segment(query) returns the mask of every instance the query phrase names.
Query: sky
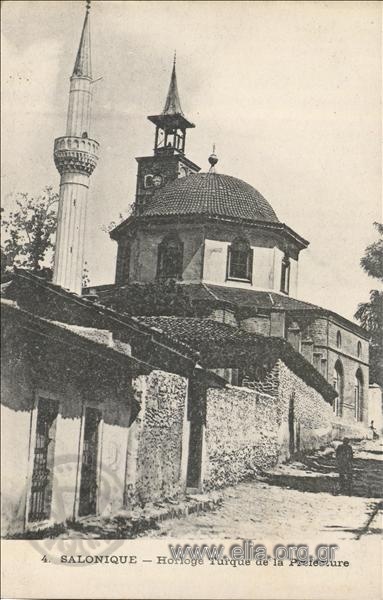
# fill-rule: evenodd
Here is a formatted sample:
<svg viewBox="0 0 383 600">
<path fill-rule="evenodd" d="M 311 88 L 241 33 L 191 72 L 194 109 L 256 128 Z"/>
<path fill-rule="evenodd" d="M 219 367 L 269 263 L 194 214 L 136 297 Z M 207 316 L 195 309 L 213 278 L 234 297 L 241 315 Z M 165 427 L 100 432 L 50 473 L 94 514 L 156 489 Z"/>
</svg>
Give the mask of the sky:
<svg viewBox="0 0 383 600">
<path fill-rule="evenodd" d="M 154 127 L 145 117 L 162 112 L 170 79 L 173 55 L 176 48 L 178 85 L 183 112 L 197 127 L 187 133 L 186 155 L 205 171 L 214 142 L 219 160 L 216 171 L 243 179 L 255 187 L 270 203 L 281 220 L 310 242 L 309 248 L 301 252 L 298 297 L 352 318 L 359 302 L 368 300 L 369 291 L 379 284 L 362 272 L 359 262 L 366 246 L 377 238 L 372 222 L 382 220 L 381 187 L 381 4 L 377 2 L 236 2 L 232 1 L 125 2 L 93 0 L 91 14 L 93 78 L 103 77 L 94 85 L 93 124 L 89 135 L 101 143 L 101 159 L 92 177 L 88 209 L 86 256 L 92 285 L 114 282 L 116 246 L 102 228 L 127 213 L 134 198 L 136 179 L 136 156 L 151 155 L 154 141 Z M 3 1 L 2 14 L 2 199 L 4 208 L 11 207 L 18 192 L 37 194 L 48 184 L 58 189 L 59 177 L 53 162 L 53 140 L 65 133 L 69 85 L 86 7 L 84 1 L 32 1 Z"/>
</svg>

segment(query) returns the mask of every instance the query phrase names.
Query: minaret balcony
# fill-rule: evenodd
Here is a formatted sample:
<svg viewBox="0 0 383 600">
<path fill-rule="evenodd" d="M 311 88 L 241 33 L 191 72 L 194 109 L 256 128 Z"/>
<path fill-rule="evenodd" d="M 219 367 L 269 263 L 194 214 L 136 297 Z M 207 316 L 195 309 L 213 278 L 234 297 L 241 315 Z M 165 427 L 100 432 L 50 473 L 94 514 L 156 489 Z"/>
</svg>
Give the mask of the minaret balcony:
<svg viewBox="0 0 383 600">
<path fill-rule="evenodd" d="M 84 137 L 65 136 L 56 139 L 54 145 L 54 161 L 59 173 L 70 172 L 81 173 L 90 176 L 95 168 L 99 157 L 99 144 L 97 141 Z"/>
</svg>

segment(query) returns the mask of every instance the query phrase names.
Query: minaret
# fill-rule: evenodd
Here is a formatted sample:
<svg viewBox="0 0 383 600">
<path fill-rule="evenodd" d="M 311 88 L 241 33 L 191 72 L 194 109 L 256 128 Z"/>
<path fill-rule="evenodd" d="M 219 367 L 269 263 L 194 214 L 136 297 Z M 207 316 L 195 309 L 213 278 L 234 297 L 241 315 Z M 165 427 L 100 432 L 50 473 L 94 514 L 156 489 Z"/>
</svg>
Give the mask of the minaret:
<svg viewBox="0 0 383 600">
<path fill-rule="evenodd" d="M 66 136 L 55 139 L 54 148 L 54 158 L 55 164 L 61 176 L 56 243 L 54 266 L 53 283 L 81 295 L 86 220 L 89 179 L 98 161 L 99 143 L 89 137 L 91 115 L 92 93 L 91 54 L 90 35 L 90 0 L 86 1 L 86 13 L 79 46 L 72 75 L 70 79 L 70 86 Z"/>
</svg>

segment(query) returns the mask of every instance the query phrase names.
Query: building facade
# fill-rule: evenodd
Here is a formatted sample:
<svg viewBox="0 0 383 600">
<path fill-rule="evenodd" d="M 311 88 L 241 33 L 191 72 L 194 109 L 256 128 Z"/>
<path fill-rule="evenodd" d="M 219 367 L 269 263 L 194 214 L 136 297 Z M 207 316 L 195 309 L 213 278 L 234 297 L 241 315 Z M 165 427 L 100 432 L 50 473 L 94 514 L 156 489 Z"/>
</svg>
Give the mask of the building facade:
<svg viewBox="0 0 383 600">
<path fill-rule="evenodd" d="M 104 302 L 113 302 L 121 290 L 138 284 L 142 285 L 174 279 L 187 292 L 195 305 L 205 307 L 204 316 L 226 322 L 252 333 L 284 338 L 314 366 L 336 390 L 338 395 L 333 407 L 335 415 L 349 422 L 367 424 L 367 411 L 369 370 L 368 335 L 358 325 L 333 312 L 298 299 L 299 277 L 299 254 L 309 243 L 288 226 L 280 221 L 268 201 L 251 185 L 231 176 L 216 172 L 217 157 L 214 153 L 209 157 L 210 169 L 205 173 L 193 164 L 186 172 L 182 166 L 187 162 L 185 141 L 187 128 L 193 126 L 184 116 L 180 104 L 174 64 L 163 114 L 148 119 L 156 125 L 154 155 L 138 159 L 137 190 L 133 214 L 114 229 L 110 235 L 118 244 L 115 285 L 96 288 Z M 164 143 L 159 147 L 159 131 L 162 127 Z M 181 127 L 181 143 L 176 133 Z"/>
<path fill-rule="evenodd" d="M 319 447 L 348 430 L 340 428 L 331 408 L 336 392 L 317 371 L 285 341 L 254 335 L 215 320 L 153 317 L 133 318 L 61 288 L 21 269 L 4 285 L 2 291 L 1 419 L 2 433 L 2 534 L 23 536 L 26 531 L 98 516 L 108 520 L 121 513 L 155 502 L 177 501 L 185 496 L 233 484 L 299 452 Z M 236 385 L 227 385 L 228 378 L 232 381 L 237 373 Z M 244 373 L 244 381 L 238 382 L 238 372 Z"/>
<path fill-rule="evenodd" d="M 82 267 L 88 184 L 98 156 L 98 143 L 89 138 L 91 95 L 89 2 L 70 86 L 67 135 L 55 141 L 55 161 L 61 176 L 56 253 L 53 282 L 19 269 L 2 285 L 2 425 L 3 535 L 22 535 L 25 531 L 96 515 L 106 518 L 148 503 L 171 500 L 236 483 L 300 452 L 318 448 L 343 435 L 362 438 L 367 415 L 365 402 L 368 379 L 368 342 L 360 329 L 339 315 L 297 300 L 299 254 L 309 243 L 279 219 L 267 200 L 248 183 L 216 172 L 217 157 L 213 152 L 207 174 L 186 157 L 186 132 L 195 126 L 182 113 L 174 65 L 163 113 L 148 118 L 155 126 L 154 155 L 138 158 L 137 190 L 133 215 L 110 233 L 118 246 L 115 284 L 81 292 Z M 133 294 L 133 286 L 172 282 L 187 295 L 194 315 L 164 314 L 129 315 L 123 302 Z"/>
</svg>

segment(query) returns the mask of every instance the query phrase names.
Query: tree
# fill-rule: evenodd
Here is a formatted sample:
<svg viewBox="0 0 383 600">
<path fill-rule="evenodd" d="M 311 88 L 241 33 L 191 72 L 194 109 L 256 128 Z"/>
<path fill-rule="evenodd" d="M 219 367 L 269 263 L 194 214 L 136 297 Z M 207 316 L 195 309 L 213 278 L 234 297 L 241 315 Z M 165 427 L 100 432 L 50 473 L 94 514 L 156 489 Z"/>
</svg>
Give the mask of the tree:
<svg viewBox="0 0 383 600">
<path fill-rule="evenodd" d="M 133 283 L 116 290 L 111 300 L 104 300 L 114 309 L 131 315 L 140 316 L 184 316 L 188 317 L 197 316 L 197 310 L 185 289 L 175 281 L 170 279 L 168 280 L 142 284 Z"/>
<path fill-rule="evenodd" d="M 360 262 L 363 269 L 369 276 L 383 281 L 383 224 L 375 222 L 374 225 L 378 232 L 380 236 L 378 240 L 374 242 L 366 248 L 365 253 Z"/>
<path fill-rule="evenodd" d="M 120 212 L 117 219 L 112 221 L 107 225 L 103 225 L 102 224 L 101 229 L 103 232 L 108 234 L 120 224 L 134 214 L 134 205 L 131 205 L 128 210 L 124 213 Z"/>
<path fill-rule="evenodd" d="M 10 270 L 15 266 L 28 268 L 35 272 L 43 271 L 44 267 L 50 266 L 54 248 L 57 223 L 57 216 L 58 194 L 48 185 L 39 196 L 35 198 L 26 193 L 17 194 L 15 202 L 16 207 L 3 217 L 1 222 L 3 244 L 1 256 L 2 260 L 2 274 Z M 49 258 L 49 250 L 51 255 Z"/>
<path fill-rule="evenodd" d="M 361 325 L 370 335 L 370 382 L 383 386 L 383 291 L 375 290 L 370 290 L 370 301 L 365 303 L 360 303 L 354 317 L 359 321 Z M 383 281 L 383 224 L 373 223 L 381 238 L 367 247 L 364 255 L 361 259 L 361 265 L 364 271 L 371 277 Z"/>
<path fill-rule="evenodd" d="M 57 212 L 59 195 L 51 186 L 47 186 L 39 196 L 35 198 L 26 193 L 18 193 L 15 202 L 16 208 L 3 217 L 1 222 L 3 245 L 1 249 L 1 273 L 3 279 L 14 267 L 21 267 L 29 269 L 51 280 L 52 275 L 57 223 Z M 82 280 L 84 287 L 90 285 L 89 267 L 85 261 Z M 1 213 L 5 213 L 4 208 Z"/>
</svg>

